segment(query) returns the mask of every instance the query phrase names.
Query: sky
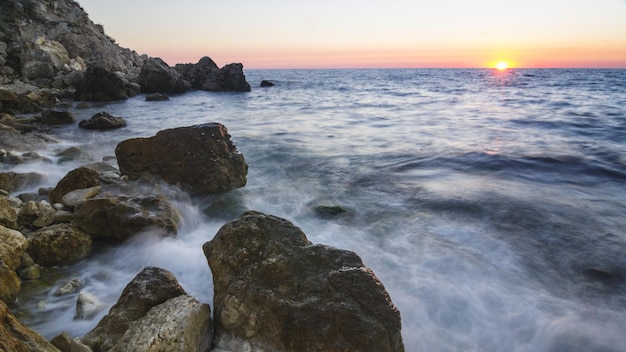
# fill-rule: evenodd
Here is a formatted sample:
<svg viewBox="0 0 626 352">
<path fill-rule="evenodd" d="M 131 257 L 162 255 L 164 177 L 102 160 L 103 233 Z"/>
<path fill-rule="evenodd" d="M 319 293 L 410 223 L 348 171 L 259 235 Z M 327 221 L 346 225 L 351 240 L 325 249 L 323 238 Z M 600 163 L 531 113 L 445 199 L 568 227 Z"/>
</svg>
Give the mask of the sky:
<svg viewBox="0 0 626 352">
<path fill-rule="evenodd" d="M 106 33 L 122 46 L 153 57 L 160 57 L 169 64 L 196 62 L 203 56 L 209 56 L 220 66 L 235 62 L 242 62 L 245 68 L 442 68 L 495 67 L 497 62 L 506 61 L 509 66 L 534 68 L 555 67 L 626 68 L 626 0 L 288 0 L 78 0 L 93 22 L 103 25 Z"/>
</svg>

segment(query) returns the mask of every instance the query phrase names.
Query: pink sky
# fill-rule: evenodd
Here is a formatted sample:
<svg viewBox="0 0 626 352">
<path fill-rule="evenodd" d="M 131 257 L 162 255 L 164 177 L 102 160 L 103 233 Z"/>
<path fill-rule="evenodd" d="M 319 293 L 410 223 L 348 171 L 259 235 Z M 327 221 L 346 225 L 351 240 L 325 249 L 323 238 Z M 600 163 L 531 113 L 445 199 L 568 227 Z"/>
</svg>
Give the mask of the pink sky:
<svg viewBox="0 0 626 352">
<path fill-rule="evenodd" d="M 497 61 L 507 61 L 511 67 L 601 67 L 626 68 L 626 0 L 532 0 L 509 2 L 498 0 L 440 0 L 436 1 L 382 0 L 267 0 L 263 1 L 237 0 L 214 2 L 191 0 L 179 0 L 174 4 L 165 0 L 78 0 L 93 21 L 103 25 L 107 34 L 121 45 L 151 56 L 160 57 L 170 64 L 196 62 L 203 56 L 209 56 L 220 66 L 233 62 L 242 62 L 246 68 L 418 67 L 493 67 Z"/>
</svg>

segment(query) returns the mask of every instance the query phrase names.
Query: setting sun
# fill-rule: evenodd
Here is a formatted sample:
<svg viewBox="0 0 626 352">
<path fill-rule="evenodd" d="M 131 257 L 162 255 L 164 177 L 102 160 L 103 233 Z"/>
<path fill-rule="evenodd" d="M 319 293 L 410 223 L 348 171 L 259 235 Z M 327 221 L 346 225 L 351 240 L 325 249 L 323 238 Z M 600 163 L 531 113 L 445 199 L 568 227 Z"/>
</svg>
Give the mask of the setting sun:
<svg viewBox="0 0 626 352">
<path fill-rule="evenodd" d="M 495 68 L 502 71 L 502 70 L 506 70 L 509 66 L 510 65 L 506 62 L 504 61 L 500 61 L 496 63 Z"/>
</svg>

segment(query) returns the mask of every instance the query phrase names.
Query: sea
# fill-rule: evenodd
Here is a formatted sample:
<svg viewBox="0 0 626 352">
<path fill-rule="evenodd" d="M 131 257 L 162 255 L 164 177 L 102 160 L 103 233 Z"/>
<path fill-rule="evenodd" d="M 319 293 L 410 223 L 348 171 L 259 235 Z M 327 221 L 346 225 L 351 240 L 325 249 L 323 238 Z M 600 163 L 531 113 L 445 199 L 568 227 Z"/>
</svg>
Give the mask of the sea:
<svg viewBox="0 0 626 352">
<path fill-rule="evenodd" d="M 26 285 L 17 310 L 22 319 L 49 339 L 64 331 L 79 337 L 91 330 L 114 303 L 127 283 L 146 265 L 170 269 L 188 293 L 211 305 L 213 290 L 211 272 L 200 247 L 214 236 L 221 226 L 250 209 L 286 218 L 304 231 L 310 241 L 356 252 L 381 281 L 402 315 L 402 334 L 406 351 L 523 351 L 527 352 L 626 351 L 626 70 L 578 69 L 300 69 L 296 70 L 244 70 L 253 91 L 246 93 L 193 91 L 162 102 L 146 102 L 144 94 L 123 101 L 69 109 L 79 122 L 101 111 L 125 118 L 129 126 L 114 131 L 88 131 L 73 125 L 52 128 L 48 133 L 59 141 L 38 153 L 53 161 L 0 167 L 5 171 L 46 173 L 46 180 L 29 191 L 52 186 L 81 162 L 62 162 L 55 154 L 68 147 L 78 147 L 94 161 L 113 156 L 117 143 L 130 138 L 151 136 L 163 129 L 213 122 L 224 123 L 250 168 L 246 187 L 223 194 L 200 197 L 175 196 L 173 201 L 183 218 L 176 238 L 160 238 L 147 232 L 118 245 L 105 248 L 74 265 L 47 270 L 44 282 Z M 53 297 L 54 289 L 75 276 L 87 282 L 83 290 L 97 297 L 106 308 L 90 320 L 75 319 L 76 295 Z M 262 79 L 275 83 L 273 87 L 259 88 Z"/>
</svg>

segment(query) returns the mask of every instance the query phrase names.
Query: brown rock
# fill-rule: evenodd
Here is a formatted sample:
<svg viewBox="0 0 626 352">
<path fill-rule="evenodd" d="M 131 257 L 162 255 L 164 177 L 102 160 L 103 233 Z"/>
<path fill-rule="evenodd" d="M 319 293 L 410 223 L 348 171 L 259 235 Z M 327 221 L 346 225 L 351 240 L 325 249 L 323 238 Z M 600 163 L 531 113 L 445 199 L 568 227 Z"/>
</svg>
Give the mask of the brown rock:
<svg viewBox="0 0 626 352">
<path fill-rule="evenodd" d="M 194 193 L 219 193 L 245 186 L 248 167 L 243 157 L 237 150 L 231 140 L 226 127 L 218 123 L 200 125 L 164 130 L 149 138 L 138 138 L 126 140 L 118 144 L 115 152 L 121 173 L 133 179 L 137 179 L 143 175 L 149 175 L 159 177 L 171 184 L 178 185 L 185 190 Z"/>
<path fill-rule="evenodd" d="M 0 188 L 8 192 L 14 192 L 30 186 L 33 186 L 41 183 L 45 176 L 37 173 L 24 173 L 6 172 L 2 172 L 0 175 Z"/>
<path fill-rule="evenodd" d="M 13 229 L 17 229 L 17 211 L 7 202 L 6 198 L 0 197 L 0 226 L 4 226 Z"/>
<path fill-rule="evenodd" d="M 68 265 L 86 257 L 91 253 L 93 245 L 91 237 L 84 232 L 72 225 L 68 224 L 58 224 L 38 230 L 30 235 L 28 240 L 29 246 L 27 251 L 36 263 L 46 266 Z"/>
<path fill-rule="evenodd" d="M 176 234 L 179 215 L 175 208 L 168 202 L 162 198 L 153 196 L 132 198 L 120 196 L 107 198 L 93 198 L 77 204 L 74 215 L 74 220 L 78 227 L 96 238 L 108 238 L 122 240 L 132 237 L 138 233 L 152 228 L 158 229 L 166 235 Z"/>
<path fill-rule="evenodd" d="M 211 241 L 204 244 L 203 249 L 213 273 L 214 285 L 214 317 L 215 332 L 214 347 L 227 350 L 284 351 L 403 351 L 400 314 L 381 283 L 370 269 L 366 267 L 355 253 L 326 246 L 311 244 L 301 230 L 286 220 L 255 212 L 246 212 L 239 218 L 223 226 Z"/>
<path fill-rule="evenodd" d="M 99 173 L 91 169 L 83 167 L 80 167 L 69 172 L 64 178 L 59 181 L 54 189 L 49 193 L 50 203 L 54 204 L 61 202 L 63 196 L 73 190 L 100 186 Z"/>
<path fill-rule="evenodd" d="M 9 304 L 12 304 L 16 299 L 21 287 L 21 282 L 16 272 L 10 268 L 0 259 L 0 300 Z"/>
<path fill-rule="evenodd" d="M 0 351 L 14 352 L 61 352 L 38 333 L 19 322 L 16 318 L 10 311 L 5 303 L 0 300 Z"/>
</svg>

